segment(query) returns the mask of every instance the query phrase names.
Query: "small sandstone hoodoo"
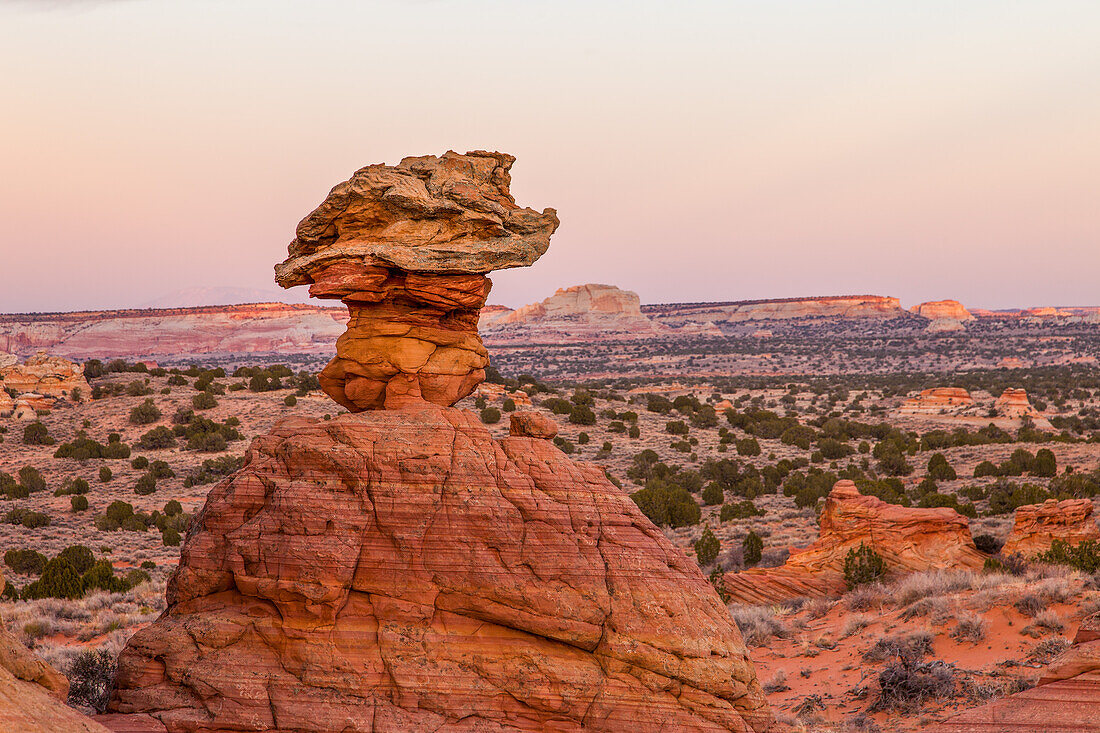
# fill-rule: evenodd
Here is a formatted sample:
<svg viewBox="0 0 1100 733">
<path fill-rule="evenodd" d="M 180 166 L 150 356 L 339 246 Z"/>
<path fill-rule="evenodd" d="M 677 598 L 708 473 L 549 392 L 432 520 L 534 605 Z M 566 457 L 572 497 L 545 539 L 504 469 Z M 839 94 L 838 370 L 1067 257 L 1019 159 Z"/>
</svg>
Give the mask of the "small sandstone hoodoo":
<svg viewBox="0 0 1100 733">
<path fill-rule="evenodd" d="M 381 407 L 414 396 L 445 407 L 468 395 L 484 378 L 488 355 L 477 333 L 478 317 L 492 284 L 485 275 L 493 270 L 530 265 L 544 253 L 559 222 L 553 208 L 539 212 L 517 206 L 510 192 L 510 169 L 516 158 L 503 153 L 477 152 L 404 158 L 396 167 L 378 164 L 363 168 L 332 190 L 324 202 L 299 224 L 286 261 L 276 267 L 276 282 L 286 288 L 308 283 L 313 297 L 342 299 L 351 313 L 347 332 L 337 340 L 337 355 L 319 376 L 322 387 L 334 400 L 353 412 Z"/>
<path fill-rule="evenodd" d="M 288 419 L 252 443 L 243 469 L 214 487 L 189 530 L 161 618 L 134 634 L 121 656 L 111 710 L 154 715 L 172 733 L 240 732 L 317 733 L 336 731 L 714 731 L 763 732 L 773 720 L 737 626 L 696 563 L 675 547 L 596 466 L 573 462 L 549 440 L 558 429 L 549 418 L 514 412 L 510 436 L 496 441 L 474 413 L 448 406 L 477 385 L 486 362 L 473 325 L 488 286 L 484 271 L 531 262 L 544 251 L 557 218 L 515 208 L 507 194 L 509 156 L 496 153 L 450 154 L 363 169 L 303 224 L 278 277 L 283 285 L 311 281 L 315 292 L 344 298 L 354 314 L 324 379 L 330 395 L 360 411 L 326 420 Z"/>
</svg>

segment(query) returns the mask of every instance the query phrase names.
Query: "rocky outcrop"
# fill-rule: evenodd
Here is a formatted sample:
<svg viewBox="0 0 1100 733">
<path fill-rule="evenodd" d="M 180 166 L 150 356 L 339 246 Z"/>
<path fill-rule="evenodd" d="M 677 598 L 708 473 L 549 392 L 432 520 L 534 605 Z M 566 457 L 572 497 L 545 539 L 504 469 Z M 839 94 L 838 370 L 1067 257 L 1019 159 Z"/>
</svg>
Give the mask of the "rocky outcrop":
<svg viewBox="0 0 1100 733">
<path fill-rule="evenodd" d="M 643 314 L 663 324 L 674 326 L 680 326 L 690 323 L 734 323 L 746 321 L 781 320 L 828 317 L 833 318 L 862 318 L 887 319 L 910 315 L 901 307 L 898 298 L 871 295 L 861 296 L 837 296 L 710 303 L 684 303 L 649 305 L 640 308 Z"/>
<path fill-rule="evenodd" d="M 899 414 L 918 415 L 933 415 L 957 413 L 975 406 L 974 401 L 968 391 L 962 388 L 952 387 L 940 387 L 923 390 L 918 396 L 906 399 L 898 410 Z"/>
<path fill-rule="evenodd" d="M 473 413 L 444 406 L 481 380 L 478 361 L 453 358 L 457 388 L 442 390 L 423 366 L 457 344 L 476 355 L 476 316 L 488 287 L 481 269 L 536 258 L 557 221 L 552 213 L 518 211 L 507 194 L 509 155 L 479 153 L 407 160 L 396 168 L 364 168 L 304 223 L 278 278 L 287 286 L 308 278 L 317 294 L 343 298 L 352 312 L 348 331 L 338 343 L 339 376 L 326 367 L 326 389 L 341 402 L 373 410 L 322 421 L 292 418 L 252 443 L 243 469 L 214 487 L 189 529 L 178 568 L 168 583 L 166 610 L 157 621 L 133 634 L 121 656 L 111 708 L 116 714 L 151 714 L 173 733 L 239 732 L 430 731 L 764 731 L 773 721 L 737 627 L 698 567 L 668 540 L 598 466 L 574 463 L 550 441 L 557 426 L 538 414 L 514 413 L 510 437 L 497 441 Z M 428 361 L 400 361 L 423 343 Z M 441 258 L 447 250 L 457 265 L 447 271 Z"/>
<path fill-rule="evenodd" d="M 530 323 L 545 320 L 570 319 L 645 319 L 640 310 L 640 300 L 637 294 L 614 286 L 598 284 L 587 284 L 558 289 L 554 295 L 540 302 L 524 306 L 496 320 L 496 324 Z"/>
<path fill-rule="evenodd" d="M 734 600 L 743 603 L 771 603 L 802 596 L 822 596 L 841 592 L 846 587 L 843 577 L 844 563 L 848 551 L 863 544 L 875 550 L 884 559 L 888 573 L 898 574 L 936 569 L 980 569 L 985 557 L 975 547 L 966 518 L 949 508 L 908 508 L 884 502 L 875 497 L 861 495 L 852 481 L 842 480 L 837 483 L 829 494 L 820 518 L 819 538 L 805 549 L 793 549 L 786 563 L 779 568 L 752 570 L 725 576 L 726 588 Z"/>
<path fill-rule="evenodd" d="M 405 158 L 397 166 L 373 165 L 359 170 L 349 180 L 335 187 L 321 205 L 298 225 L 296 239 L 289 245 L 289 257 L 276 268 L 276 281 L 285 288 L 309 283 L 312 297 L 343 299 L 350 316 L 347 332 L 337 340 L 337 355 L 319 376 L 323 390 L 353 413 L 413 398 L 447 406 L 468 395 L 484 378 L 489 357 L 478 336 L 478 316 L 492 285 L 485 275 L 492 270 L 531 264 L 546 251 L 559 219 L 551 208 L 541 213 L 517 206 L 509 191 L 512 155 L 479 152 Z"/>
<path fill-rule="evenodd" d="M 1006 555 L 1019 554 L 1027 557 L 1047 551 L 1056 538 L 1072 545 L 1076 545 L 1083 541 L 1100 541 L 1100 528 L 1093 517 L 1094 506 L 1091 500 L 1083 499 L 1057 501 L 1051 498 L 1042 504 L 1022 506 L 1016 509 L 1014 526 L 1000 553 Z"/>
<path fill-rule="evenodd" d="M 99 311 L 48 314 L 0 315 L 0 348 L 28 356 L 42 349 L 71 359 L 157 357 L 176 357 L 198 354 L 305 353 L 328 353 L 337 337 L 344 331 L 348 316 L 346 308 L 276 303 L 255 303 L 244 305 L 167 309 Z"/>
<path fill-rule="evenodd" d="M 935 319 L 925 329 L 925 333 L 948 333 L 961 331 L 965 331 L 966 327 L 961 321 L 950 319 Z"/>
<path fill-rule="evenodd" d="M 86 718 L 65 704 L 70 684 L 66 678 L 27 649 L 0 622 L 0 731 L 7 733 L 37 733 L 47 731 L 82 733 L 108 733 L 107 729 Z M 0 590 L 6 582 L 0 575 Z"/>
<path fill-rule="evenodd" d="M 18 393 L 33 393 L 44 396 L 57 397 L 70 397 L 75 389 L 79 389 L 87 399 L 90 394 L 90 387 L 83 374 L 83 366 L 67 359 L 39 352 L 21 364 L 16 363 L 0 369 L 0 379 L 6 388 L 11 389 Z"/>
<path fill-rule="evenodd" d="M 215 729 L 250 731 L 412 730 L 763 730 L 770 717 L 737 628 L 693 561 L 677 550 L 595 466 L 573 463 L 546 439 L 513 436 L 497 442 L 471 413 L 419 403 L 422 407 L 344 415 L 330 421 L 290 420 L 252 444 L 246 469 L 215 487 L 190 531 L 168 593 L 169 608 L 156 623 L 135 633 L 122 656 L 112 710 L 153 713 L 173 732 Z"/>
<path fill-rule="evenodd" d="M 925 302 L 910 308 L 910 312 L 933 321 L 944 319 L 964 323 L 976 319 L 960 302 L 953 300 L 943 300 L 941 301 Z"/>
<path fill-rule="evenodd" d="M 994 404 L 994 408 L 1000 416 L 1013 418 L 1028 417 L 1039 417 L 1040 413 L 1031 405 L 1026 390 L 1009 388 L 1004 391 L 1001 396 L 997 398 Z"/>
<path fill-rule="evenodd" d="M 0 417 L 7 417 L 11 416 L 15 409 L 15 401 L 5 390 L 4 384 L 2 380 L 0 380 Z"/>
<path fill-rule="evenodd" d="M 1032 733 L 1039 731 L 1054 733 L 1077 733 L 1087 731 L 1100 731 L 1100 614 L 1094 614 L 1082 620 L 1072 646 L 1051 662 L 1035 687 L 958 714 L 929 729 L 933 733 Z"/>
</svg>

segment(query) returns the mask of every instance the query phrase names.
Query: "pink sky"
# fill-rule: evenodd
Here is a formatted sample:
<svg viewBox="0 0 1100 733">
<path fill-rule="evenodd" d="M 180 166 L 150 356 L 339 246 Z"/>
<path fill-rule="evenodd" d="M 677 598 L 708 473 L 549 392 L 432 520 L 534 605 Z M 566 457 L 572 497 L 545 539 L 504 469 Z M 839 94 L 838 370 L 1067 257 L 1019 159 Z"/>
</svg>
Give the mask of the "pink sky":
<svg viewBox="0 0 1100 733">
<path fill-rule="evenodd" d="M 1031 2 L 687 2 L 405 0 L 293 2 L 266 0 L 0 0 L 0 312 L 137 306 L 184 288 L 230 286 L 280 295 L 270 280 L 298 221 L 359 166 L 447 150 L 498 149 L 517 155 L 513 191 L 521 205 L 557 207 L 562 223 L 548 254 L 531 269 L 497 273 L 491 301 L 514 305 L 541 299 L 561 286 L 600 281 L 636 290 L 644 302 L 726 300 L 850 293 L 894 294 L 906 304 L 955 297 L 970 306 L 1100 305 L 1100 2 L 1048 0 Z"/>
</svg>

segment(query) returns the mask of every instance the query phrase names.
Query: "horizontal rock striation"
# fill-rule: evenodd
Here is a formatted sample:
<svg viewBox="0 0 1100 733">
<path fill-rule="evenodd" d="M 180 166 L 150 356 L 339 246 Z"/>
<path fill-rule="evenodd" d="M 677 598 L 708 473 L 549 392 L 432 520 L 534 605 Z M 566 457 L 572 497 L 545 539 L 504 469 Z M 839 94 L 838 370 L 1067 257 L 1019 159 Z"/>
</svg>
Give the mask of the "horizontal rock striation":
<svg viewBox="0 0 1100 733">
<path fill-rule="evenodd" d="M 962 323 L 976 319 L 960 302 L 953 300 L 943 300 L 941 301 L 925 302 L 911 308 L 910 312 L 933 321 L 940 320 L 950 320 Z"/>
<path fill-rule="evenodd" d="M 17 362 L 5 367 L 0 367 L 0 383 L 4 388 L 11 389 L 18 393 L 31 393 L 48 397 L 70 397 L 74 389 L 80 389 L 86 399 L 90 394 L 90 386 L 84 377 L 82 365 L 73 362 L 61 357 L 48 355 L 43 352 L 39 352 L 22 363 Z"/>
<path fill-rule="evenodd" d="M 1074 499 L 1059 501 L 1051 499 L 1041 504 L 1020 506 L 1016 509 L 1013 528 L 1001 550 L 1004 555 L 1019 554 L 1027 557 L 1050 550 L 1052 542 L 1057 539 L 1076 545 L 1084 541 L 1100 541 L 1100 528 L 1093 517 L 1094 506 L 1090 499 Z"/>
<path fill-rule="evenodd" d="M 187 537 L 178 570 L 169 582 L 168 608 L 156 622 L 134 634 L 122 656 L 111 708 L 118 713 L 152 713 L 174 733 L 220 730 L 248 731 L 421 730 L 763 731 L 772 720 L 737 628 L 695 563 L 674 547 L 595 466 L 574 463 L 544 438 L 512 436 L 497 442 L 470 412 L 419 403 L 420 407 L 340 416 L 330 421 L 288 420 L 252 444 L 245 469 L 214 487 Z M 550 435 L 549 428 L 517 415 L 518 434 Z"/>
<path fill-rule="evenodd" d="M 517 206 L 509 191 L 512 155 L 477 151 L 469 153 L 404 158 L 397 166 L 372 165 L 359 170 L 349 180 L 334 187 L 322 204 L 298 225 L 296 239 L 288 246 L 289 257 L 276 267 L 276 282 L 285 288 L 308 284 L 313 297 L 341 299 L 349 308 L 348 331 L 337 340 L 337 355 L 319 376 L 324 391 L 352 412 L 395 406 L 407 400 L 423 400 L 446 407 L 471 393 L 484 378 L 489 359 L 477 333 L 478 316 L 492 285 L 485 275 L 492 270 L 530 265 L 545 252 L 559 221 L 552 208 L 540 212 Z"/>
<path fill-rule="evenodd" d="M 942 387 L 923 390 L 918 396 L 906 399 L 897 411 L 901 414 L 930 415 L 958 413 L 975 406 L 975 402 L 968 391 L 962 388 L 952 387 Z"/>
<path fill-rule="evenodd" d="M 745 301 L 718 303 L 684 303 L 649 305 L 640 307 L 642 313 L 660 323 L 678 327 L 687 323 L 705 323 L 738 322 L 764 320 L 785 320 L 822 317 L 887 319 L 912 316 L 900 306 L 898 298 L 882 296 L 864 295 L 860 296 L 833 296 Z"/>
<path fill-rule="evenodd" d="M 985 557 L 974 545 L 966 518 L 949 508 L 909 508 L 887 503 L 875 497 L 861 495 L 852 480 L 837 481 L 827 499 L 820 520 L 819 538 L 811 545 L 801 550 L 793 550 L 785 565 L 772 569 L 756 569 L 726 576 L 726 588 L 735 601 L 746 603 L 778 602 L 792 598 L 832 595 L 844 589 L 844 562 L 849 550 L 866 544 L 882 557 L 889 573 L 905 573 L 939 569 L 981 569 Z"/>
</svg>

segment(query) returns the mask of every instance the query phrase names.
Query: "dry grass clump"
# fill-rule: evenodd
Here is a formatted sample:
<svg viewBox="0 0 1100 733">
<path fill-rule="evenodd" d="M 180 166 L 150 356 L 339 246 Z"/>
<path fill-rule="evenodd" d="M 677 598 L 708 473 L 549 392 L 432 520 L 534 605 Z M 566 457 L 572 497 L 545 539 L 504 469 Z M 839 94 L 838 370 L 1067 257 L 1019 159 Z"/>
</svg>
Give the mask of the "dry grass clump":
<svg viewBox="0 0 1100 733">
<path fill-rule="evenodd" d="M 935 570 L 910 575 L 900 580 L 893 589 L 892 596 L 896 607 L 904 607 L 924 598 L 944 595 L 974 588 L 980 576 L 968 571 L 951 571 Z"/>
<path fill-rule="evenodd" d="M 1033 617 L 1031 624 L 1023 629 L 1021 633 L 1035 637 L 1041 636 L 1047 633 L 1060 633 L 1065 629 L 1065 625 L 1061 618 L 1057 613 L 1048 610 L 1040 612 Z"/>
<path fill-rule="evenodd" d="M 1058 636 L 1044 639 L 1035 644 L 1028 653 L 1028 659 L 1035 663 L 1042 665 L 1048 664 L 1059 655 L 1071 646 L 1072 642 L 1067 638 Z"/>
<path fill-rule="evenodd" d="M 843 638 L 849 637 L 857 633 L 867 627 L 873 620 L 869 616 L 862 614 L 856 614 L 847 619 L 841 633 Z"/>
<path fill-rule="evenodd" d="M 763 689 L 765 693 L 770 694 L 787 691 L 791 689 L 786 683 L 786 674 L 782 669 L 778 669 L 768 681 L 763 684 Z"/>
<path fill-rule="evenodd" d="M 1027 617 L 1031 618 L 1046 610 L 1047 604 L 1044 600 L 1037 595 L 1030 593 L 1026 593 L 1018 598 L 1013 605 L 1018 612 Z"/>
<path fill-rule="evenodd" d="M 951 637 L 960 642 L 966 642 L 975 644 L 981 641 L 985 638 L 987 626 L 985 619 L 978 615 L 973 613 L 963 611 L 957 618 L 956 624 L 950 633 Z"/>
<path fill-rule="evenodd" d="M 880 584 L 859 585 L 844 596 L 844 602 L 849 611 L 864 612 L 879 608 L 885 605 L 887 596 L 885 588 Z"/>
<path fill-rule="evenodd" d="M 764 647 L 773 638 L 789 638 L 791 634 L 790 629 L 781 619 L 777 617 L 774 610 L 767 606 L 752 606 L 736 605 L 730 607 L 730 612 L 741 633 L 746 644 L 753 647 Z"/>
<path fill-rule="evenodd" d="M 867 662 L 876 663 L 892 659 L 910 658 L 915 659 L 922 659 L 932 652 L 933 634 L 923 631 L 917 631 L 904 635 L 893 635 L 879 637 L 874 644 L 862 656 L 863 660 Z"/>
<path fill-rule="evenodd" d="M 901 620 L 908 621 L 918 617 L 927 617 L 934 625 L 941 625 L 951 618 L 953 612 L 951 603 L 948 599 L 941 597 L 926 597 L 913 602 L 903 610 L 900 616 Z"/>
</svg>

